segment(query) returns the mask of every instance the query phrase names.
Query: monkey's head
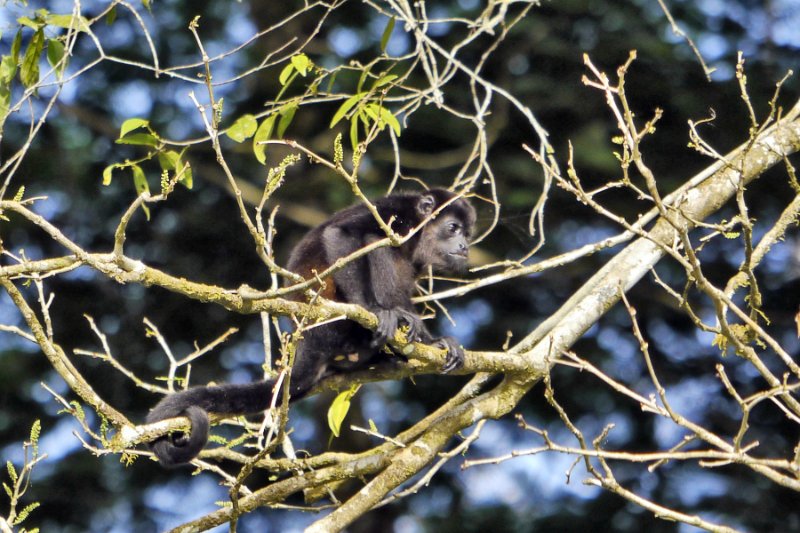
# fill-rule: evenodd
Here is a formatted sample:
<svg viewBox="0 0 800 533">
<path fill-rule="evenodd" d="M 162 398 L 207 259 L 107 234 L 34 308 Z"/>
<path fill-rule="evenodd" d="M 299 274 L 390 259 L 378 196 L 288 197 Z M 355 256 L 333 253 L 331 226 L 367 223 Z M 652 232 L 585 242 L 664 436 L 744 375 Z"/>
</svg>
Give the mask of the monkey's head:
<svg viewBox="0 0 800 533">
<path fill-rule="evenodd" d="M 422 268 L 431 267 L 437 272 L 456 272 L 463 271 L 467 264 L 470 240 L 472 236 L 476 217 L 474 209 L 466 199 L 461 198 L 451 201 L 456 195 L 444 189 L 433 189 L 420 195 L 415 207 L 420 222 L 426 219 L 443 205 L 448 204 L 435 217 L 423 227 L 413 258 L 415 265 Z"/>
</svg>

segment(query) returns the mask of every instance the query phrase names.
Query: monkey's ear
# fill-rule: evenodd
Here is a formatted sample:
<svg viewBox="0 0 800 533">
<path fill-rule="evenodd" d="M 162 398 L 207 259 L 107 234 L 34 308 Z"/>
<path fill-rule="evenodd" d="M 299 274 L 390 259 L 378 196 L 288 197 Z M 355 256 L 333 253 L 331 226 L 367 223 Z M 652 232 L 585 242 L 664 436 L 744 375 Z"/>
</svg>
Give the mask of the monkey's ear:
<svg viewBox="0 0 800 533">
<path fill-rule="evenodd" d="M 421 218 L 425 218 L 429 216 L 434 210 L 436 205 L 436 200 L 434 196 L 430 194 L 427 194 L 420 197 L 417 204 L 417 209 L 419 214 Z"/>
</svg>

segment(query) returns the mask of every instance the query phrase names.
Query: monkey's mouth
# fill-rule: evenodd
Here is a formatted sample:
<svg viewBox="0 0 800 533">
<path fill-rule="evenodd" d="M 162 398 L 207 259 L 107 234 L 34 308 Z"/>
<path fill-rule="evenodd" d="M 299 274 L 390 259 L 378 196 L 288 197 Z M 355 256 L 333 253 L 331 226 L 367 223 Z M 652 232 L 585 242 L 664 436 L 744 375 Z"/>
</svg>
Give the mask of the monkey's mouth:
<svg viewBox="0 0 800 533">
<path fill-rule="evenodd" d="M 448 255 L 454 257 L 461 259 L 466 259 L 468 256 L 468 252 L 449 252 Z"/>
</svg>

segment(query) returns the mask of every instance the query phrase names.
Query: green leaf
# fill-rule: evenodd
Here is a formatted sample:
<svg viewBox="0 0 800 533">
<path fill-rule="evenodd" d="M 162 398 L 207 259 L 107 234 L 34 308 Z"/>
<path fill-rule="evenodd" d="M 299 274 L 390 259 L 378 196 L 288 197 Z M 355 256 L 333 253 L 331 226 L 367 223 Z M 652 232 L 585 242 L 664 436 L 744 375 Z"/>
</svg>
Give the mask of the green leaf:
<svg viewBox="0 0 800 533">
<path fill-rule="evenodd" d="M 398 76 L 394 74 L 389 74 L 381 77 L 374 83 L 372 89 L 375 90 L 394 81 Z"/>
<path fill-rule="evenodd" d="M 354 385 L 349 389 L 341 393 L 335 398 L 330 407 L 327 414 L 328 424 L 334 436 L 338 437 L 340 434 L 341 425 L 349 410 L 352 399 L 360 385 Z"/>
<path fill-rule="evenodd" d="M 19 54 L 21 46 L 22 33 L 20 28 L 16 34 L 12 42 L 10 54 L 1 58 L 0 63 L 0 135 L 2 135 L 4 125 L 9 113 L 11 98 L 11 83 L 17 71 Z"/>
<path fill-rule="evenodd" d="M 378 122 L 380 115 L 380 105 L 373 103 L 368 103 L 363 108 L 362 120 L 364 117 L 364 115 L 373 121 Z M 366 126 L 369 127 L 369 123 L 367 122 Z"/>
<path fill-rule="evenodd" d="M 326 85 L 326 92 L 331 93 L 332 93 L 334 89 L 334 85 L 339 72 L 341 72 L 338 70 L 334 70 L 330 75 L 328 78 L 328 82 Z"/>
<path fill-rule="evenodd" d="M 144 172 L 140 166 L 135 164 L 131 166 L 133 174 L 133 179 L 137 195 L 140 195 L 144 193 L 149 193 L 149 186 Z M 148 221 L 150 220 L 150 212 L 148 206 L 143 203 L 142 208 Z"/>
<path fill-rule="evenodd" d="M 22 30 L 20 29 L 15 36 L 14 40 L 12 41 L 11 52 L 10 54 L 16 61 L 19 57 L 21 49 L 22 37 Z"/>
<path fill-rule="evenodd" d="M 191 190 L 193 187 L 193 174 L 191 166 L 188 162 L 183 162 L 182 166 L 177 169 L 176 172 L 182 172 L 179 182 L 186 188 Z"/>
<path fill-rule="evenodd" d="M 255 134 L 253 140 L 253 149 L 255 157 L 262 165 L 266 163 L 266 144 L 259 144 L 265 141 L 269 140 L 272 134 L 277 116 L 273 114 L 262 121 Z"/>
<path fill-rule="evenodd" d="M 396 117 L 387 109 L 378 104 L 371 103 L 364 106 L 364 114 L 371 119 L 376 122 L 381 130 L 388 124 L 394 131 L 396 135 L 400 136 L 400 124 Z"/>
<path fill-rule="evenodd" d="M 135 164 L 131 166 L 133 174 L 133 179 L 137 194 L 141 194 L 149 191 L 149 186 L 144 172 L 140 166 Z"/>
<path fill-rule="evenodd" d="M 108 12 L 105 20 L 106 24 L 110 26 L 111 25 L 115 22 L 117 15 L 117 7 L 115 4 Z"/>
<path fill-rule="evenodd" d="M 354 117 L 351 119 L 350 136 L 351 146 L 355 154 L 358 148 L 358 117 Z"/>
<path fill-rule="evenodd" d="M 41 21 L 32 19 L 26 16 L 24 16 L 17 19 L 18 24 L 34 29 L 35 31 L 39 31 L 43 26 L 45 24 Z"/>
<path fill-rule="evenodd" d="M 20 71 L 20 78 L 23 84 L 27 88 L 31 88 L 37 84 L 40 76 L 39 65 L 40 56 L 43 50 L 45 37 L 43 30 L 39 29 L 33 36 L 24 55 Z"/>
<path fill-rule="evenodd" d="M 119 168 L 119 164 L 113 164 L 106 167 L 103 172 L 103 178 L 102 185 L 107 186 L 111 184 L 112 178 L 112 173 L 115 168 Z"/>
<path fill-rule="evenodd" d="M 18 64 L 16 57 L 12 55 L 5 55 L 0 60 L 0 83 L 6 85 L 10 84 L 14 77 L 15 76 Z"/>
<path fill-rule="evenodd" d="M 149 126 L 149 121 L 144 119 L 138 118 L 131 118 L 124 121 L 120 129 L 120 133 L 119 138 L 125 137 L 130 132 L 140 128 Z"/>
<path fill-rule="evenodd" d="M 329 128 L 333 128 L 341 119 L 345 117 L 348 112 L 365 96 L 365 93 L 357 93 L 347 99 L 340 107 L 334 115 L 331 121 Z"/>
<path fill-rule="evenodd" d="M 87 32 L 89 29 L 89 22 L 85 17 L 79 16 L 75 16 L 71 14 L 66 14 L 62 15 L 47 15 L 45 18 L 46 24 L 66 29 L 73 29 L 78 31 Z"/>
<path fill-rule="evenodd" d="M 187 188 L 192 190 L 193 184 L 193 175 L 191 167 L 188 162 L 182 160 L 184 152 L 179 153 L 173 150 L 166 150 L 158 153 L 158 159 L 162 170 L 177 174 L 181 174 L 179 182 Z"/>
<path fill-rule="evenodd" d="M 380 43 L 381 52 L 386 54 L 386 48 L 388 44 L 390 38 L 395 26 L 396 21 L 395 17 L 391 17 L 386 26 L 383 32 Z"/>
<path fill-rule="evenodd" d="M 356 92 L 362 92 L 364 84 L 366 81 L 370 72 L 370 68 L 369 66 L 362 71 L 357 84 Z"/>
<path fill-rule="evenodd" d="M 286 130 L 291 123 L 298 107 L 296 103 L 287 106 L 282 109 L 279 113 L 281 117 L 277 129 L 277 138 L 282 138 Z"/>
<path fill-rule="evenodd" d="M 279 76 L 279 83 L 283 86 L 287 85 L 290 77 L 293 73 L 295 68 L 291 62 L 285 66 L 281 72 Z"/>
<path fill-rule="evenodd" d="M 240 143 L 253 136 L 257 129 L 257 122 L 254 116 L 250 114 L 247 114 L 240 117 L 226 130 L 226 134 L 233 140 L 238 143 Z"/>
<path fill-rule="evenodd" d="M 365 131 L 369 130 L 371 126 L 371 121 L 377 121 L 378 114 L 375 108 L 377 106 L 374 104 L 368 105 L 362 108 L 359 113 L 354 116 L 354 119 L 359 119 L 364 127 Z"/>
<path fill-rule="evenodd" d="M 10 103 L 10 98 L 11 94 L 8 85 L 0 82 L 0 134 L 2 136 L 3 126 L 7 117 L 9 113 Z"/>
<path fill-rule="evenodd" d="M 401 127 L 399 121 L 387 108 L 381 107 L 379 108 L 380 118 L 382 122 L 389 125 L 393 130 L 396 136 L 401 136 Z"/>
<path fill-rule="evenodd" d="M 126 136 L 115 141 L 118 144 L 157 147 L 159 144 L 160 140 L 151 133 L 135 133 Z"/>
<path fill-rule="evenodd" d="M 56 73 L 60 79 L 68 63 L 65 59 L 62 64 L 65 53 L 65 48 L 62 42 L 57 39 L 48 39 L 47 58 L 51 67 L 56 68 L 57 66 Z"/>
<path fill-rule="evenodd" d="M 291 63 L 298 72 L 304 77 L 305 77 L 309 70 L 313 67 L 313 63 L 306 55 L 301 53 L 296 55 L 291 58 Z"/>
<path fill-rule="evenodd" d="M 368 422 L 371 432 L 372 431 L 375 433 L 379 433 L 378 429 L 375 423 L 372 419 L 369 419 Z"/>
<path fill-rule="evenodd" d="M 163 171 L 164 170 L 171 171 L 175 170 L 180 160 L 180 155 L 177 151 L 170 150 L 158 152 L 158 157 L 159 163 Z"/>
</svg>

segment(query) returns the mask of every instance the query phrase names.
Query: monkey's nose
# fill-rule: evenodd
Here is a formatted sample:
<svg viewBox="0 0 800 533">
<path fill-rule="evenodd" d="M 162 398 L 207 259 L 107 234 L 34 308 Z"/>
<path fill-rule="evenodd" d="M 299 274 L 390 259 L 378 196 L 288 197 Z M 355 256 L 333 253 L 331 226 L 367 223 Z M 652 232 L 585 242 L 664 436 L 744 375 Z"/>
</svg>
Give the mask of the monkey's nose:
<svg viewBox="0 0 800 533">
<path fill-rule="evenodd" d="M 468 256 L 468 247 L 464 245 L 459 245 L 455 251 L 450 253 L 449 255 L 465 258 Z"/>
</svg>

